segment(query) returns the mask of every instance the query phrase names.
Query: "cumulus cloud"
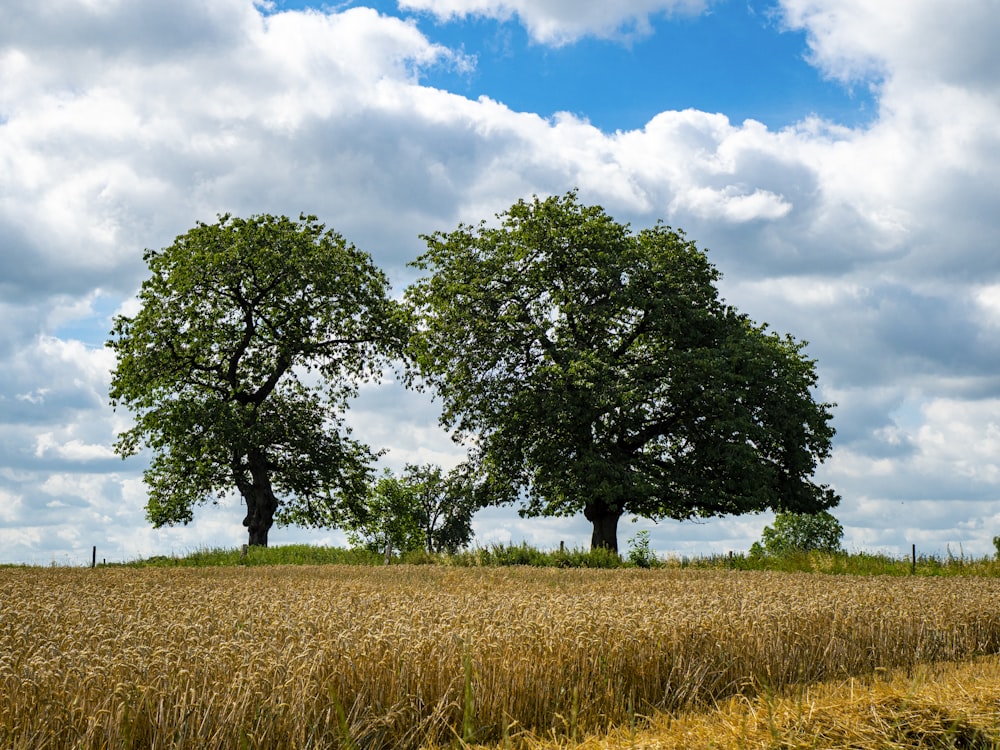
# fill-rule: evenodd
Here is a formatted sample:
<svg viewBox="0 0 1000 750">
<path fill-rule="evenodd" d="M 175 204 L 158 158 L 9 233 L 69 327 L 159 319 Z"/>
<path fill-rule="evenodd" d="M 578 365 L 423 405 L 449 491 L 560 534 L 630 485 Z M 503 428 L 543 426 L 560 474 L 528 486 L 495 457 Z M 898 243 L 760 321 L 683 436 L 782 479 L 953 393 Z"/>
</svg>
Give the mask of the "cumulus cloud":
<svg viewBox="0 0 1000 750">
<path fill-rule="evenodd" d="M 960 11 L 932 0 L 888 0 L 878 3 L 868 3 L 863 0 L 841 0 L 835 3 L 822 0 L 781 0 L 782 17 L 788 28 L 806 30 L 813 61 L 829 75 L 847 81 L 884 78 L 898 80 L 953 83 L 964 89 L 982 88 L 995 91 L 996 78 L 995 49 L 990 42 L 1000 27 L 994 7 L 988 2 L 965 4 Z"/>
<path fill-rule="evenodd" d="M 83 462 L 101 459 L 109 459 L 114 458 L 116 454 L 109 446 L 100 444 L 89 444 L 77 439 L 71 439 L 61 443 L 52 432 L 44 432 L 36 437 L 34 455 L 39 458 L 52 454 L 69 461 Z"/>
<path fill-rule="evenodd" d="M 902 538 L 927 551 L 941 553 L 950 545 L 956 553 L 962 543 L 968 551 L 980 554 L 989 550 L 989 539 L 996 534 L 997 494 L 1000 478 L 996 449 L 1000 433 L 1000 407 L 996 398 L 972 399 L 933 398 L 902 404 L 894 413 L 893 427 L 872 431 L 889 443 L 905 446 L 905 450 L 880 454 L 863 444 L 842 446 L 825 469 L 851 499 L 840 514 L 856 547 L 900 547 Z"/>
<path fill-rule="evenodd" d="M 783 197 L 766 190 L 756 189 L 748 193 L 738 186 L 730 185 L 722 189 L 716 189 L 709 187 L 697 187 L 675 197 L 669 208 L 672 214 L 687 212 L 703 220 L 720 220 L 733 223 L 742 223 L 758 219 L 778 219 L 788 214 L 792 207 Z"/>
<path fill-rule="evenodd" d="M 399 6 L 404 9 L 425 11 L 445 20 L 474 15 L 506 20 L 516 16 L 526 28 L 532 39 L 540 43 L 552 45 L 564 45 L 585 36 L 624 38 L 651 33 L 650 16 L 658 14 L 690 14 L 703 11 L 711 0 L 623 0 L 613 3 L 596 0 L 400 0 Z"/>
<path fill-rule="evenodd" d="M 217 213 L 314 213 L 374 256 L 400 287 L 413 277 L 405 264 L 422 250 L 418 234 L 491 217 L 521 197 L 580 189 L 581 197 L 640 227 L 661 219 L 686 231 L 724 272 L 723 295 L 752 317 L 811 342 L 807 351 L 819 361 L 821 396 L 836 403 L 837 448 L 821 475 L 841 492 L 849 544 L 900 547 L 913 536 L 934 545 L 960 541 L 988 551 L 991 519 L 1000 518 L 1000 479 L 993 456 L 1000 393 L 998 216 L 993 205 L 1000 188 L 1000 69 L 990 63 L 1000 21 L 987 1 L 954 10 L 928 0 L 871 4 L 855 0 L 782 0 L 778 11 L 784 27 L 805 33 L 812 62 L 826 75 L 850 85 L 875 87 L 878 115 L 864 127 L 850 128 L 808 115 L 784 130 L 690 109 L 662 112 L 636 131 L 606 133 L 571 113 L 545 118 L 485 97 L 473 100 L 420 83 L 426 69 L 469 66 L 463 54 L 430 41 L 417 23 L 367 9 L 266 13 L 248 0 L 173 3 L 169 13 L 152 0 L 102 4 L 41 0 L 8 11 L 0 31 L 0 313 L 0 518 L 20 530 L 0 529 L 7 560 L 77 554 L 99 535 L 121 556 L 139 556 L 154 548 L 230 543 L 242 538 L 238 506 L 205 507 L 191 528 L 151 533 L 142 513 L 141 462 L 119 463 L 109 448 L 129 418 L 106 404 L 112 354 L 102 347 L 115 312 L 134 312 L 144 247 L 162 247 L 199 220 L 211 221 Z M 474 15 L 518 19 L 537 43 L 564 44 L 581 37 L 644 33 L 652 15 L 711 11 L 708 1 L 634 0 L 626 3 L 409 0 L 403 7 L 453 19 Z M 434 424 L 438 406 L 389 382 L 364 392 L 349 417 L 359 436 L 389 450 L 388 462 L 456 460 L 457 450 Z M 655 527 L 656 548 L 684 553 L 746 548 L 769 518 L 763 516 Z M 486 514 L 476 524 L 483 537 L 586 543 L 586 523 L 526 521 Z M 906 502 L 908 527 L 887 527 Z"/>
</svg>

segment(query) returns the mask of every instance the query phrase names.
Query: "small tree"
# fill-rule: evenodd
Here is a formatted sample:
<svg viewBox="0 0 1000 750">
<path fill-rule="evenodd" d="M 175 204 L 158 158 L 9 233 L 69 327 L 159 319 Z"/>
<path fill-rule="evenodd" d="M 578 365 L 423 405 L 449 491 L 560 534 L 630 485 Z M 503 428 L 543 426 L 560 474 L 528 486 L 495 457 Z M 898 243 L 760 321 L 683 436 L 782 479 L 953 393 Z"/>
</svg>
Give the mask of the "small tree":
<svg viewBox="0 0 1000 750">
<path fill-rule="evenodd" d="M 794 513 L 788 512 L 776 514 L 774 525 L 765 527 L 760 541 L 753 544 L 750 551 L 754 556 L 780 556 L 794 552 L 806 552 L 810 551 L 835 552 L 840 551 L 843 528 L 837 519 L 828 512 L 822 511 L 817 513 Z"/>
<path fill-rule="evenodd" d="M 468 468 L 463 464 L 445 475 L 439 466 L 431 465 L 419 466 L 408 463 L 401 476 L 395 477 L 388 468 L 372 486 L 368 494 L 364 512 L 347 521 L 351 543 L 379 552 L 388 548 L 404 552 L 423 548 L 429 552 L 455 552 L 469 544 L 473 535 L 472 516 L 478 506 L 474 484 Z"/>
<path fill-rule="evenodd" d="M 422 545 L 421 529 L 415 509 L 415 494 L 413 488 L 392 474 L 391 470 L 387 469 L 372 485 L 366 497 L 363 511 L 352 516 L 345 524 L 348 529 L 348 537 L 352 544 L 377 552 L 382 552 L 388 549 L 403 552 L 420 549 Z"/>
<path fill-rule="evenodd" d="M 139 293 L 140 311 L 134 316 L 117 315 L 108 345 L 118 355 L 110 390 L 112 405 L 126 405 L 136 416 L 136 425 L 120 434 L 115 449 L 124 459 L 148 446 L 154 454 L 144 477 L 149 489 L 147 516 L 156 527 L 192 521 L 192 507 L 237 490 L 245 502 L 249 544 L 266 546 L 273 520 L 319 526 L 333 525 L 341 508 L 360 501 L 371 478 L 372 451 L 351 438 L 340 417 L 361 381 L 380 374 L 388 360 L 400 354 L 408 330 L 402 308 L 390 299 L 387 279 L 368 256 L 308 215 L 295 220 L 265 215 L 242 219 L 224 215 L 214 225 L 200 223 L 165 249 L 144 253 L 150 272 Z"/>
<path fill-rule="evenodd" d="M 469 464 L 460 464 L 445 475 L 440 466 L 432 465 L 419 466 L 407 465 L 402 478 L 415 490 L 417 508 L 424 548 L 429 552 L 448 552 L 453 554 L 470 543 L 474 534 L 472 527 L 472 516 L 479 506 L 481 490 L 475 484 Z"/>
<path fill-rule="evenodd" d="M 628 558 L 630 562 L 638 567 L 645 568 L 653 567 L 658 561 L 655 552 L 652 550 L 650 540 L 650 532 L 647 530 L 640 530 L 636 534 L 629 542 L 629 549 Z"/>
</svg>

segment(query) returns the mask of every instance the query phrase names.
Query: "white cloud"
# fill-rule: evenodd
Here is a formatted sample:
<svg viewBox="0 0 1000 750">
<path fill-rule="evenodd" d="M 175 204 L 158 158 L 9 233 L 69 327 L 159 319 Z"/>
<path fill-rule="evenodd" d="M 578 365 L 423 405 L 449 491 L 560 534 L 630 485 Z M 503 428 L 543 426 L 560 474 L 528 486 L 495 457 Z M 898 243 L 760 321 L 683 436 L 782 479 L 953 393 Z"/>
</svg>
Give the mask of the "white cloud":
<svg viewBox="0 0 1000 750">
<path fill-rule="evenodd" d="M 1000 131 L 994 126 L 1000 116 L 1000 69 L 995 64 L 994 40 L 1000 32 L 1000 18 L 990 2 L 967 2 L 960 10 L 934 1 L 866 3 L 859 0 L 785 0 L 781 3 L 787 25 L 807 32 L 816 63 L 830 75 L 847 80 L 878 73 L 879 116 L 868 130 L 853 135 L 832 153 L 822 153 L 821 183 L 832 204 L 844 206 L 862 216 L 876 233 L 878 249 L 905 255 L 895 272 L 922 274 L 934 271 L 947 276 L 966 271 L 973 276 L 997 271 L 997 265 L 981 251 L 993 219 L 986 218 L 984 199 L 1000 188 Z"/>
<path fill-rule="evenodd" d="M 45 395 L 52 390 L 49 388 L 40 388 L 27 393 L 16 394 L 15 398 L 20 401 L 23 401 L 35 405 L 43 404 L 45 399 Z"/>
<path fill-rule="evenodd" d="M 0 520 L 7 524 L 12 525 L 18 523 L 21 519 L 21 510 L 23 506 L 23 498 L 19 495 L 0 489 Z"/>
<path fill-rule="evenodd" d="M 1000 327 L 1000 284 L 990 284 L 979 289 L 974 292 L 974 297 L 977 304 L 980 307 L 984 322 L 991 327 Z"/>
<path fill-rule="evenodd" d="M 208 27 L 197 34 L 214 40 L 177 57 L 137 46 L 123 51 L 118 44 L 100 45 L 86 35 L 87 24 L 67 35 L 62 46 L 26 44 L 33 34 L 12 38 L 0 53 L 5 75 L 0 76 L 0 111 L 5 114 L 0 152 L 6 178 L 0 189 L 0 234 L 10 233 L 15 238 L 0 266 L 9 283 L 42 278 L 74 293 L 100 286 L 113 269 L 131 268 L 133 280 L 138 273 L 137 250 L 153 240 L 165 245 L 179 228 L 248 203 L 259 211 L 268 201 L 275 182 L 259 172 L 260 164 L 299 170 L 283 176 L 285 180 L 299 179 L 313 166 L 307 150 L 290 158 L 287 151 L 333 115 L 354 131 L 350 120 L 381 106 L 393 84 L 413 85 L 419 66 L 446 63 L 455 56 L 427 41 L 413 25 L 361 7 L 338 14 L 286 13 L 260 18 L 244 3 L 231 3 L 230 11 L 244 19 L 231 30 L 233 20 L 193 6 L 186 9 Z M 132 23 L 132 8 L 106 9 L 99 20 L 87 11 L 51 17 L 43 2 L 12 25 L 16 28 L 53 27 L 54 35 L 80 13 L 101 27 Z M 29 255 L 35 260 L 28 266 L 18 260 Z M 100 64 L 85 64 L 96 55 Z"/>
<path fill-rule="evenodd" d="M 808 277 L 776 277 L 736 284 L 740 294 L 777 300 L 779 305 L 790 303 L 797 308 L 804 310 L 810 309 L 827 313 L 836 311 L 838 307 L 862 302 L 872 294 L 868 288 L 859 285 L 857 281 L 820 276 Z"/>
<path fill-rule="evenodd" d="M 242 539 L 237 507 L 206 507 L 191 528 L 151 532 L 142 516 L 141 461 L 111 465 L 110 444 L 128 415 L 111 413 L 106 400 L 112 353 L 102 348 L 111 309 L 134 314 L 144 247 L 159 247 L 215 212 L 314 213 L 373 255 L 399 281 L 413 274 L 402 265 L 422 250 L 416 235 L 490 217 L 520 197 L 580 188 L 581 197 L 640 227 L 661 218 L 687 232 L 725 273 L 723 295 L 751 316 L 811 342 L 808 352 L 819 360 L 823 396 L 837 402 L 838 449 L 821 475 L 841 490 L 852 542 L 900 546 L 904 532 L 883 529 L 907 503 L 906 534 L 988 552 L 1000 484 L 996 460 L 1000 303 L 995 196 L 1000 194 L 1000 70 L 992 62 L 1000 19 L 989 2 L 967 2 L 960 11 L 929 0 L 872 3 L 855 0 L 783 0 L 784 23 L 807 33 L 815 63 L 829 76 L 877 88 L 878 113 L 869 125 L 854 130 L 811 117 L 781 131 L 694 110 L 662 112 L 639 130 L 609 134 L 570 114 L 547 119 L 486 98 L 473 100 L 420 85 L 421 70 L 469 64 L 460 54 L 434 45 L 410 22 L 365 9 L 261 15 L 248 0 L 178 1 L 168 13 L 156 2 L 80 3 L 39 0 L 7 12 L 0 33 L 0 338 L 4 375 L 0 388 L 0 498 L 24 525 L 20 538 L 0 554 L 36 558 L 41 548 L 76 555 L 100 535 L 119 555 L 138 556 L 159 545 L 180 549 Z M 516 15 L 538 42 L 560 44 L 584 36 L 642 32 L 652 14 L 704 11 L 708 2 L 475 2 L 411 0 L 405 7 L 447 17 Z M 386 461 L 449 461 L 456 449 L 434 425 L 438 405 L 388 385 L 365 392 L 350 417 L 360 436 L 393 449 Z M 656 547 L 686 554 L 749 546 L 766 517 L 655 527 Z M 587 541 L 586 522 L 547 526 L 486 515 L 476 522 L 485 538 Z M 58 544 L 50 528 L 64 522 L 86 528 Z M 65 505 L 58 513 L 34 502 L 39 495 Z"/>
<path fill-rule="evenodd" d="M 703 11 L 711 0 L 619 0 L 613 3 L 602 0 L 400 0 L 399 8 L 429 12 L 441 19 L 451 19 L 474 15 L 506 20 L 516 15 L 527 29 L 532 39 L 539 43 L 555 45 L 567 44 L 584 36 L 611 37 L 625 37 L 650 34 L 650 15 L 673 13 L 691 14 Z"/>
<path fill-rule="evenodd" d="M 995 64 L 995 48 L 991 41 L 1000 29 L 1000 21 L 991 2 L 966 2 L 957 7 L 932 0 L 885 0 L 875 3 L 858 0 L 780 0 L 784 18 L 790 28 L 806 30 L 815 63 L 830 75 L 845 80 L 868 79 L 873 75 L 914 80 L 954 82 L 965 88 L 996 80 L 1000 75 Z"/>
<path fill-rule="evenodd" d="M 935 399 L 924 407 L 926 422 L 920 428 L 914 441 L 921 451 L 915 460 L 921 463 L 925 474 L 955 477 L 992 488 L 1000 485 L 1000 398 L 972 401 L 960 401 L 952 399 Z"/>
<path fill-rule="evenodd" d="M 77 340 L 64 340 L 49 336 L 43 336 L 37 341 L 37 358 L 48 368 L 57 369 L 74 387 L 87 390 L 96 398 L 104 401 L 110 379 L 110 373 L 115 364 L 114 354 L 109 349 L 96 347 Z"/>
<path fill-rule="evenodd" d="M 75 462 L 84 462 L 98 460 L 112 459 L 116 455 L 110 446 L 98 444 L 88 444 L 78 439 L 74 439 L 59 443 L 53 433 L 46 432 L 37 436 L 35 444 L 35 456 L 41 458 L 50 455 L 54 455 L 65 460 Z"/>
<path fill-rule="evenodd" d="M 6 551 L 5 562 L 16 562 L 24 564 L 44 564 L 49 561 L 38 558 L 39 547 L 46 540 L 40 528 L 23 525 L 12 528 L 0 527 L 0 546 Z"/>
<path fill-rule="evenodd" d="M 841 447 L 825 469 L 827 475 L 834 477 L 847 496 L 858 500 L 850 509 L 850 515 L 863 522 L 864 507 L 873 507 L 872 503 L 906 504 L 922 511 L 929 523 L 931 518 L 949 519 L 935 523 L 955 531 L 958 523 L 987 534 L 982 522 L 1000 509 L 1000 399 L 966 400 L 933 398 L 920 405 L 920 413 L 915 418 L 873 431 L 891 446 L 906 447 L 898 451 L 890 450 L 882 456 L 863 447 Z M 908 526 L 918 528 L 925 519 L 915 512 L 904 520 Z M 979 544 L 987 543 L 989 538 L 981 538 Z"/>
<path fill-rule="evenodd" d="M 690 213 L 703 220 L 711 220 L 720 219 L 727 222 L 740 223 L 761 219 L 770 220 L 782 218 L 792 210 L 792 206 L 781 196 L 769 191 L 757 189 L 747 193 L 737 186 L 730 185 L 720 190 L 707 187 L 692 188 L 685 193 L 676 196 L 670 206 L 670 213 Z"/>
</svg>

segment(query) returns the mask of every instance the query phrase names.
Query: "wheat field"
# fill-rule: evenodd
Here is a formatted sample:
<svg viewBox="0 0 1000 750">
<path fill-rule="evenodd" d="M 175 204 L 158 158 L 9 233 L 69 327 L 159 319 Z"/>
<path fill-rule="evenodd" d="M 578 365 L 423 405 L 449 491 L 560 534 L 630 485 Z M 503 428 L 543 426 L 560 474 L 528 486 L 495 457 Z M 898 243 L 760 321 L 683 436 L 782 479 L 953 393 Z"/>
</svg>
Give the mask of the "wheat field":
<svg viewBox="0 0 1000 750">
<path fill-rule="evenodd" d="M 737 701 L 754 701 L 798 686 L 863 677 L 900 669 L 905 677 L 934 662 L 965 660 L 1000 652 L 1000 580 L 989 578 L 891 578 L 712 570 L 574 570 L 511 568 L 281 566 L 249 568 L 167 569 L 4 569 L 0 574 L 0 748 L 412 748 L 487 743 L 502 747 L 533 746 L 541 736 L 567 748 L 591 736 L 649 727 L 692 710 Z"/>
<path fill-rule="evenodd" d="M 618 727 L 572 740 L 535 733 L 520 734 L 515 745 L 526 750 L 744 750 L 992 750 L 1000 747 L 1000 657 L 992 656 L 960 662 L 937 662 L 912 669 L 877 672 L 865 678 L 852 678 L 787 689 L 783 693 L 733 697 L 712 707 L 673 714 L 657 714 L 644 726 Z M 514 742 L 478 746 L 476 750 L 501 750 Z"/>
</svg>

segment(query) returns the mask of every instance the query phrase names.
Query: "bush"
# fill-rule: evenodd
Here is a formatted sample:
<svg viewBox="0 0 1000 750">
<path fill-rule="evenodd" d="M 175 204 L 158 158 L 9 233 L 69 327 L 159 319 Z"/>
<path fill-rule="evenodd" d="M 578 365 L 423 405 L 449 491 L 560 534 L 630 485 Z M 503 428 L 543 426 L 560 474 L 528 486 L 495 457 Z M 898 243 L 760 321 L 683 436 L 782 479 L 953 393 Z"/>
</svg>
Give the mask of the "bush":
<svg viewBox="0 0 1000 750">
<path fill-rule="evenodd" d="M 830 512 L 823 511 L 815 514 L 799 513 L 777 513 L 773 526 L 768 526 L 764 528 L 760 542 L 755 542 L 752 546 L 750 552 L 753 557 L 770 556 L 779 557 L 798 553 L 814 551 L 834 553 L 839 551 L 844 528 Z"/>
<path fill-rule="evenodd" d="M 455 565 L 467 567 L 520 566 L 578 568 L 618 568 L 623 566 L 622 559 L 614 552 L 603 548 L 593 549 L 563 549 L 552 551 L 543 551 L 522 543 L 518 545 L 495 544 L 488 548 L 477 548 L 470 551 L 460 552 L 450 557 L 450 562 Z"/>
<path fill-rule="evenodd" d="M 629 542 L 630 548 L 628 558 L 630 563 L 641 568 L 649 568 L 658 566 L 659 562 L 650 546 L 649 530 L 640 530 L 636 534 Z"/>
</svg>

